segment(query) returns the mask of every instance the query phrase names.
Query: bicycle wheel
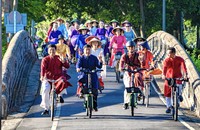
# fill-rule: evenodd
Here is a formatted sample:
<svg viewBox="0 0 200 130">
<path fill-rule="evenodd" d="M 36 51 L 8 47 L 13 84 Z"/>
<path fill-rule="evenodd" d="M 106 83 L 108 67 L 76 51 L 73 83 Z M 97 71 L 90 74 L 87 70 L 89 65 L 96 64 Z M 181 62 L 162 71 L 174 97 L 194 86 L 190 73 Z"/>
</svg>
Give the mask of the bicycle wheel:
<svg viewBox="0 0 200 130">
<path fill-rule="evenodd" d="M 90 119 L 92 115 L 93 105 L 93 97 L 90 95 L 88 98 L 88 109 L 87 107 L 88 111 L 89 117 Z"/>
<path fill-rule="evenodd" d="M 134 112 L 135 102 L 135 95 L 136 94 L 132 93 L 130 99 L 131 113 L 132 116 L 134 116 Z"/>
<path fill-rule="evenodd" d="M 173 118 L 176 122 L 178 119 L 178 104 L 179 106 L 178 99 L 178 94 L 179 93 L 175 92 L 174 99 L 174 116 L 173 114 L 174 118 Z"/>
<path fill-rule="evenodd" d="M 117 63 L 115 67 L 116 79 L 119 84 L 120 82 L 120 76 L 119 65 L 119 61 L 117 61 Z"/>
<path fill-rule="evenodd" d="M 85 99 L 84 103 L 84 107 L 86 111 L 86 116 L 90 115 L 89 114 L 88 109 L 88 103 Z"/>
<path fill-rule="evenodd" d="M 145 85 L 145 102 L 147 108 L 149 105 L 149 86 L 147 82 Z"/>
<path fill-rule="evenodd" d="M 51 91 L 51 121 L 55 120 L 54 119 L 54 115 L 55 103 L 55 92 L 53 91 Z"/>
<path fill-rule="evenodd" d="M 120 71 L 117 71 L 117 76 L 116 74 L 117 78 L 117 82 L 120 83 Z"/>
</svg>

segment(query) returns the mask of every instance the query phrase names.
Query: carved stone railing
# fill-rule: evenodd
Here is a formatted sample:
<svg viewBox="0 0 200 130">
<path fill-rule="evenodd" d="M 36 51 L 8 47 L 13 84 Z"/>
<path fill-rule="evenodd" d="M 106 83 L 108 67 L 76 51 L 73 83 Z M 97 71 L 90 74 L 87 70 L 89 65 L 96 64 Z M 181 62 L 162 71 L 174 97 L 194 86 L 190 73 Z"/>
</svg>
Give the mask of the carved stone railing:
<svg viewBox="0 0 200 130">
<path fill-rule="evenodd" d="M 156 60 L 158 60 L 158 62 L 162 67 L 162 62 L 166 56 L 166 51 L 168 47 L 175 47 L 177 52 L 175 53 L 178 55 L 182 57 L 185 61 L 188 72 L 188 73 L 190 80 L 190 84 L 186 84 L 186 86 L 183 92 L 184 100 L 184 105 L 186 108 L 190 108 L 191 110 L 195 110 L 197 115 L 200 116 L 200 77 L 196 68 L 188 55 L 183 47 L 175 37 L 170 34 L 163 31 L 158 31 L 149 36 L 147 40 L 151 47 L 151 51 L 152 51 Z"/>
<path fill-rule="evenodd" d="M 19 31 L 14 35 L 3 58 L 2 65 L 2 79 L 4 86 L 5 84 L 5 89 L 2 94 L 6 98 L 7 104 L 7 112 L 10 112 L 17 109 L 20 106 L 24 99 L 24 97 L 26 90 L 26 86 L 28 81 L 29 75 L 34 64 L 37 59 L 37 53 L 33 45 L 31 38 L 28 33 L 29 32 L 23 31 Z"/>
</svg>

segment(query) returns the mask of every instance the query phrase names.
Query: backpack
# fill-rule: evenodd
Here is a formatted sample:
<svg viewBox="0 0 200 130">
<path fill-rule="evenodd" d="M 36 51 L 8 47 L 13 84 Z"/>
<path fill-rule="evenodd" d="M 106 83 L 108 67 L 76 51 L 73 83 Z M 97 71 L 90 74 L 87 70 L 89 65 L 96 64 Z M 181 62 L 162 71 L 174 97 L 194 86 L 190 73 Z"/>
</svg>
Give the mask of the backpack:
<svg viewBox="0 0 200 130">
<path fill-rule="evenodd" d="M 140 67 L 141 66 L 130 61 L 128 54 L 126 52 L 125 59 L 125 63 L 129 66 L 136 66 Z M 135 58 L 138 58 L 139 54 L 135 52 L 134 53 L 133 61 L 135 61 Z"/>
</svg>

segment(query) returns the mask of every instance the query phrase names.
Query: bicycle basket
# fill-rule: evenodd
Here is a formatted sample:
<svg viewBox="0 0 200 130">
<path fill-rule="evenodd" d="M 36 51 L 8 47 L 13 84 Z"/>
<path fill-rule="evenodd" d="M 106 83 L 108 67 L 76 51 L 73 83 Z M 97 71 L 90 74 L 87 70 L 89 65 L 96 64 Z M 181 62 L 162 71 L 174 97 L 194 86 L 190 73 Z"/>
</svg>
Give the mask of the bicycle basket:
<svg viewBox="0 0 200 130">
<path fill-rule="evenodd" d="M 149 75 L 145 77 L 143 81 L 147 82 L 151 82 L 153 80 L 153 76 L 151 75 Z"/>
</svg>

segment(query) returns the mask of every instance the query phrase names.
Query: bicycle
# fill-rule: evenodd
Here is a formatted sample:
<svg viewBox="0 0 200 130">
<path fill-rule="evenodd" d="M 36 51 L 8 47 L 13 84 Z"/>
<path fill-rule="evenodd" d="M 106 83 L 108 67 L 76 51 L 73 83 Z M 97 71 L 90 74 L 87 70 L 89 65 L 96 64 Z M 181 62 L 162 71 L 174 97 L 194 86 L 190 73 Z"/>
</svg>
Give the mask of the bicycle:
<svg viewBox="0 0 200 130">
<path fill-rule="evenodd" d="M 86 109 L 86 115 L 89 116 L 90 119 L 92 116 L 92 111 L 94 107 L 93 102 L 94 98 L 92 85 L 91 78 L 91 74 L 94 73 L 98 72 L 99 71 L 104 71 L 102 70 L 95 70 L 81 69 L 80 71 L 87 75 L 87 83 L 84 83 L 83 86 L 82 91 L 84 99 L 84 106 Z"/>
<path fill-rule="evenodd" d="M 130 100 L 129 105 L 131 108 L 131 115 L 134 116 L 134 109 L 137 105 L 137 99 L 138 93 L 141 93 L 141 90 L 139 88 L 135 87 L 134 80 L 133 80 L 135 75 L 134 74 L 143 70 L 147 70 L 146 69 L 140 68 L 134 70 L 124 69 L 123 70 L 123 71 L 127 71 L 127 72 L 131 73 L 131 78 L 132 84 L 131 82 L 131 87 L 127 88 L 126 89 L 127 93 L 131 94 L 130 95 Z"/>
<path fill-rule="evenodd" d="M 113 63 L 114 61 L 113 65 L 114 63 L 114 67 L 116 75 L 116 79 L 119 84 L 120 82 L 120 76 L 121 78 L 120 74 L 121 76 L 119 69 L 119 65 L 120 59 L 122 55 L 122 50 L 125 48 L 116 48 L 114 49 L 118 52 L 115 53 L 114 59 Z"/>
<path fill-rule="evenodd" d="M 143 83 L 144 81 L 144 90 L 143 103 L 144 106 L 144 103 L 147 108 L 149 105 L 149 98 L 151 90 L 151 83 L 153 79 L 153 75 L 150 74 L 149 76 L 144 78 Z M 143 70 L 149 71 L 154 69 L 155 68 L 151 68 L 149 69 L 145 69 Z"/>
<path fill-rule="evenodd" d="M 179 89 L 180 85 L 183 85 L 185 81 L 186 82 L 190 82 L 189 81 L 188 77 L 187 79 L 181 78 L 168 78 L 164 79 L 167 80 L 168 84 L 172 89 L 171 88 L 172 102 L 172 116 L 173 120 L 177 121 L 178 119 L 178 109 L 180 104 L 179 103 L 180 90 Z M 179 85 L 178 86 L 177 81 L 181 81 L 181 84 Z"/>
<path fill-rule="evenodd" d="M 51 82 L 51 89 L 50 94 L 51 108 L 51 121 L 55 120 L 54 119 L 55 112 L 55 108 L 57 104 L 56 105 L 57 101 L 58 95 L 56 94 L 55 83 L 59 81 L 60 80 L 62 80 L 60 78 L 56 80 L 48 79 L 44 79 L 47 80 L 49 82 Z"/>
</svg>

